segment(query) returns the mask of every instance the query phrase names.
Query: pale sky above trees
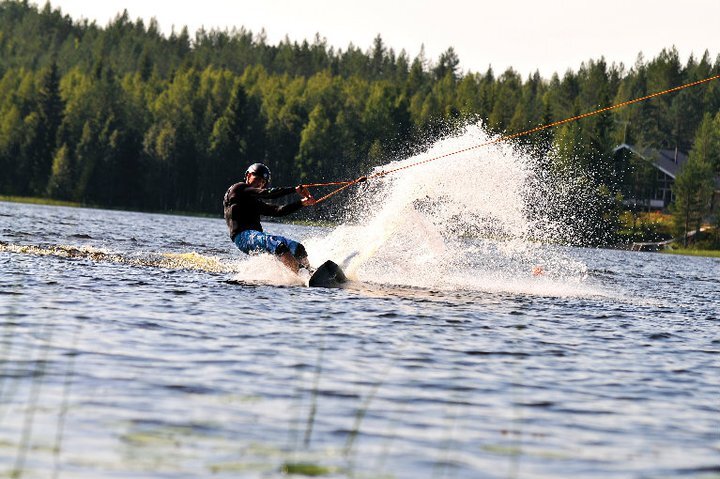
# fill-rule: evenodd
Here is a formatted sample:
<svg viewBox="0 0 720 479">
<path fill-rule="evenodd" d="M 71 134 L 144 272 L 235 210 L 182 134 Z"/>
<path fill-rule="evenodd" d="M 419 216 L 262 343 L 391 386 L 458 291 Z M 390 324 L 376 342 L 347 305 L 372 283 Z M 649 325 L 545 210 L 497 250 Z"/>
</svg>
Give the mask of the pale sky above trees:
<svg viewBox="0 0 720 479">
<path fill-rule="evenodd" d="M 477 0 L 366 0 L 359 2 L 328 0 L 206 0 L 191 2 L 168 2 L 163 0 L 51 0 L 51 5 L 76 19 L 87 18 L 103 26 L 125 8 L 131 19 L 143 18 L 146 22 L 155 16 L 164 34 L 188 26 L 191 38 L 197 29 L 244 27 L 258 34 L 264 28 L 269 43 L 277 43 L 286 36 L 295 41 L 313 40 L 316 33 L 327 39 L 328 44 L 344 50 L 350 42 L 362 49 L 369 49 L 375 36 L 381 35 L 385 43 L 397 53 L 405 49 L 411 59 L 417 56 L 423 44 L 427 59 L 434 60 L 451 45 L 460 57 L 462 70 L 483 72 L 491 65 L 497 74 L 511 66 L 525 77 L 537 69 L 544 78 L 570 69 L 576 71 L 584 60 L 604 58 L 608 61 L 633 66 L 640 51 L 646 59 L 654 57 L 664 48 L 677 47 L 683 63 L 692 52 L 699 59 L 707 48 L 713 59 L 720 53 L 720 38 L 717 21 L 720 16 L 720 0 L 690 0 L 683 2 L 664 0 L 547 0 L 543 2 L 532 0 L 481 1 Z"/>
</svg>

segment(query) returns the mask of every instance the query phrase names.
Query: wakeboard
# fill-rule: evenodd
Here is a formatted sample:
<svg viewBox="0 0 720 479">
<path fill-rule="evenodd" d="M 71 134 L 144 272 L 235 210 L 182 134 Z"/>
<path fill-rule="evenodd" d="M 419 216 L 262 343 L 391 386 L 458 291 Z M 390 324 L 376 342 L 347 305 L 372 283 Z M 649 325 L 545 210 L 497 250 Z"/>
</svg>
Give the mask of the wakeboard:
<svg viewBox="0 0 720 479">
<path fill-rule="evenodd" d="M 308 282 L 308 286 L 313 287 L 337 288 L 342 287 L 343 283 L 347 283 L 347 279 L 341 267 L 332 261 L 328 260 L 316 269 L 309 279 Z"/>
</svg>

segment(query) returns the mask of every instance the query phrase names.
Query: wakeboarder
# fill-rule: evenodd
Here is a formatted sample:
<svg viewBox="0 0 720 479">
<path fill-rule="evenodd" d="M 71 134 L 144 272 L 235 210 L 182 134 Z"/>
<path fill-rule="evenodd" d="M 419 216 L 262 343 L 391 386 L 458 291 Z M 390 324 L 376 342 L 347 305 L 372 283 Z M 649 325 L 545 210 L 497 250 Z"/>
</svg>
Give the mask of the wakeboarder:
<svg viewBox="0 0 720 479">
<path fill-rule="evenodd" d="M 307 253 L 303 245 L 291 239 L 278 235 L 271 235 L 264 232 L 260 220 L 260 216 L 282 217 L 293 213 L 304 207 L 314 205 L 316 201 L 305 186 L 270 188 L 271 173 L 268 167 L 261 163 L 254 163 L 246 169 L 244 181 L 233 184 L 227 191 L 223 199 L 224 216 L 231 238 L 238 249 L 247 254 L 262 253 L 273 254 L 289 269 L 295 273 L 301 268 L 310 269 Z M 288 196 L 296 192 L 301 199 L 281 206 L 264 201 Z"/>
</svg>

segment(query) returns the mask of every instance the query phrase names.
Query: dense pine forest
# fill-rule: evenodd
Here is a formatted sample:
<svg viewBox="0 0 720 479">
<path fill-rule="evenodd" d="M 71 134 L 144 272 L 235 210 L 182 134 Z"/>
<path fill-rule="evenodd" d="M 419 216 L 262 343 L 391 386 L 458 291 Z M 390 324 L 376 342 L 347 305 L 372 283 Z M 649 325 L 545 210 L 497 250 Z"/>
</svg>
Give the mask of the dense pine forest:
<svg viewBox="0 0 720 479">
<path fill-rule="evenodd" d="M 47 4 L 42 8 L 25 0 L 0 1 L 0 194 L 47 197 L 103 206 L 149 210 L 217 212 L 226 186 L 239 179 L 247 164 L 260 160 L 272 167 L 275 185 L 353 178 L 375 165 L 407 156 L 464 123 L 482 121 L 492 133 L 513 133 L 720 73 L 720 57 L 691 57 L 685 64 L 671 45 L 652 60 L 640 56 L 632 67 L 610 63 L 604 59 L 589 59 L 576 71 L 559 72 L 548 79 L 536 74 L 524 78 L 512 69 L 506 71 L 464 72 L 452 47 L 435 59 L 394 51 L 378 36 L 369 48 L 350 45 L 345 49 L 330 48 L 322 37 L 300 43 L 288 40 L 269 45 L 263 34 L 240 29 L 188 32 L 186 28 L 165 37 L 155 21 L 132 20 L 125 11 L 106 26 L 70 18 Z M 612 216 L 629 184 L 637 184 L 637 174 L 618 167 L 611 151 L 621 143 L 690 152 L 693 175 L 685 200 L 691 202 L 700 182 L 707 201 L 707 180 L 720 172 L 720 80 L 520 139 L 521 146 L 535 152 L 540 167 L 551 170 L 570 163 L 574 172 L 592 171 L 590 188 L 599 199 L 600 217 Z"/>
</svg>

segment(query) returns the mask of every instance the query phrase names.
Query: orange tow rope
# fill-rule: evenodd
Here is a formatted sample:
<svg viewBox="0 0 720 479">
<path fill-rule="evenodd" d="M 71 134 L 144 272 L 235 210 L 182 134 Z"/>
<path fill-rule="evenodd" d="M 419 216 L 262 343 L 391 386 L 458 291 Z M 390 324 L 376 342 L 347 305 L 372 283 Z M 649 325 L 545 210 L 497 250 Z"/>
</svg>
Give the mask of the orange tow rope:
<svg viewBox="0 0 720 479">
<path fill-rule="evenodd" d="M 378 172 L 368 176 L 361 176 L 354 180 L 301 185 L 307 187 L 316 187 L 342 185 L 328 194 L 316 200 L 316 204 L 326 200 L 351 186 L 369 179 L 377 178 L 410 168 L 476 149 L 528 135 L 547 129 L 583 119 L 595 115 L 671 93 L 719 79 L 720 75 L 716 75 L 711 77 L 678 86 L 606 107 L 540 126 L 521 132 L 498 137 L 492 140 L 462 149 L 393 169 Z"/>
</svg>

